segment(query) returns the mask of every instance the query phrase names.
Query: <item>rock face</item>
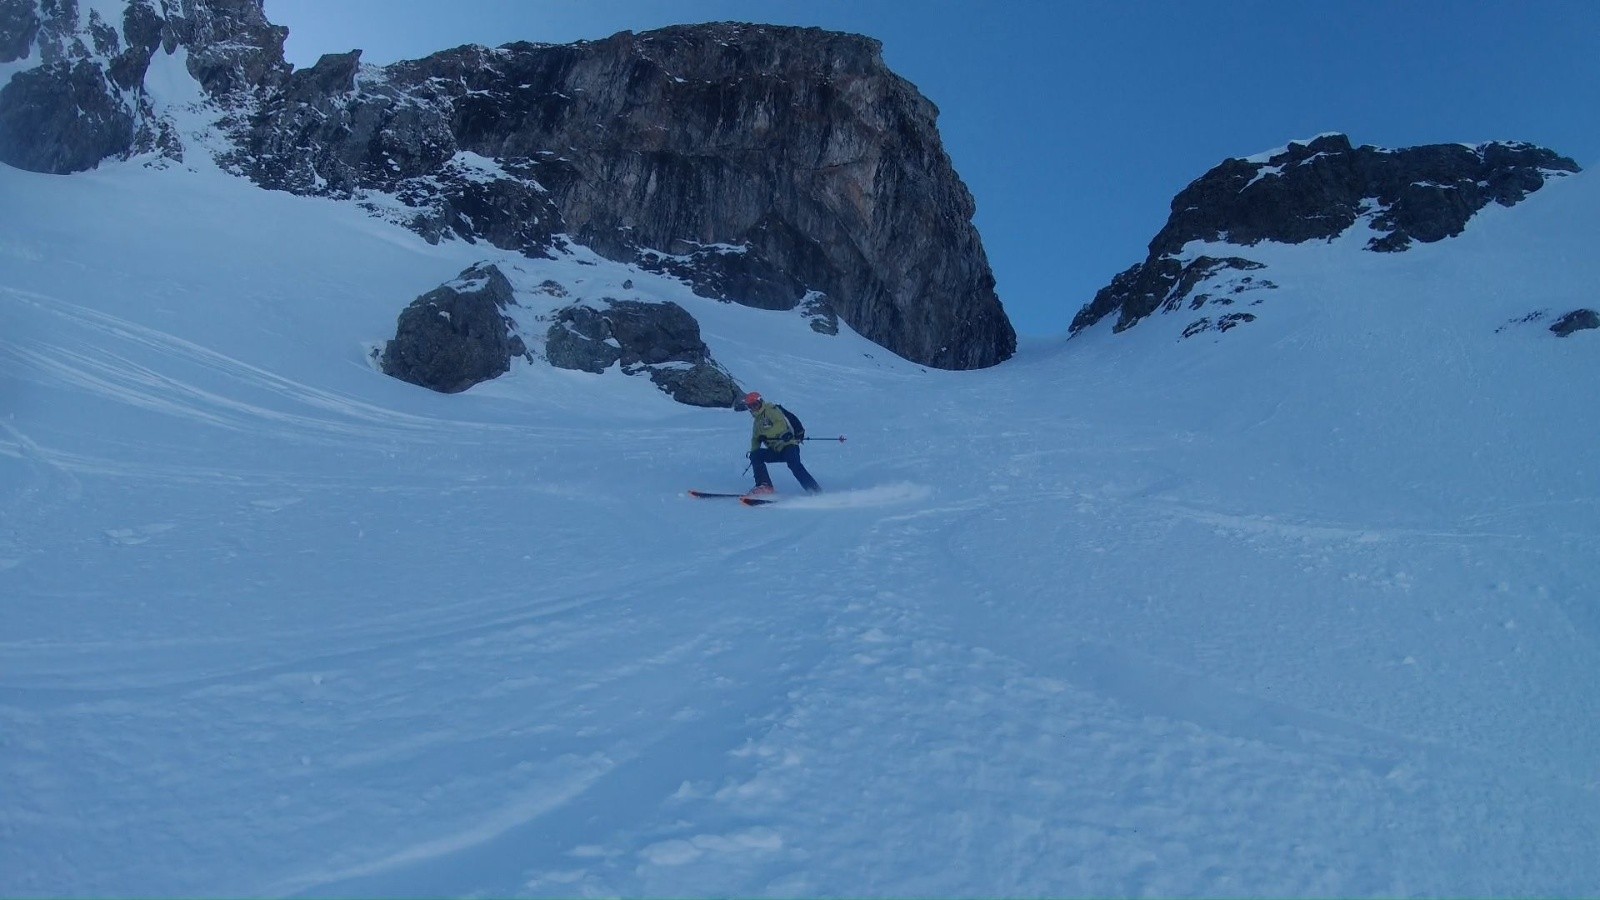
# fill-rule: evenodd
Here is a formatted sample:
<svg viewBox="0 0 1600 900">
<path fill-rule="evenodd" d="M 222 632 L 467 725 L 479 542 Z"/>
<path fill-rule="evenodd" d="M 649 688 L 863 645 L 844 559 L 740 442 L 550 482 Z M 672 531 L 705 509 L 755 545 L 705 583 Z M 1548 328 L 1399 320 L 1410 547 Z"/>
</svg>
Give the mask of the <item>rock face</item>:
<svg viewBox="0 0 1600 900">
<path fill-rule="evenodd" d="M 184 50 L 188 71 L 218 103 L 232 107 L 248 102 L 257 91 L 270 90 L 289 75 L 282 49 L 288 30 L 266 22 L 260 0 L 186 0 L 182 3 L 150 0 L 129 0 L 120 21 L 107 21 L 97 9 L 82 10 L 77 0 L 0 0 L 0 63 L 38 57 L 38 65 L 15 74 L 0 90 L 0 162 L 32 171 L 63 174 L 91 169 L 103 159 L 157 151 L 179 159 L 182 151 L 169 124 L 158 116 L 143 83 L 155 53 Z"/>
<path fill-rule="evenodd" d="M 74 0 L 46 2 L 43 17 L 28 0 L 0 0 L 0 55 L 31 46 L 45 54 L 42 65 L 17 75 L 0 95 L 0 160 L 30 170 L 65 173 L 93 166 L 102 158 L 151 151 L 182 152 L 143 90 L 152 54 L 186 49 L 188 71 L 223 106 L 233 149 L 224 165 L 270 189 L 371 201 L 431 240 L 455 237 L 538 256 L 568 238 L 612 259 L 670 270 L 712 296 L 769 309 L 791 309 L 813 297 L 862 335 L 915 362 L 952 370 L 991 366 L 1013 354 L 1016 336 L 994 292 L 994 280 L 972 220 L 975 205 L 941 145 L 934 105 L 885 66 L 877 40 L 815 29 L 727 24 L 683 26 L 569 45 L 511 44 L 496 49 L 468 46 L 381 68 L 360 65 L 358 52 L 326 56 L 310 69 L 292 72 L 282 59 L 285 30 L 266 21 L 260 0 L 132 0 L 122 24 L 81 16 Z"/>
<path fill-rule="evenodd" d="M 511 284 L 496 265 L 479 265 L 462 272 L 458 278 L 417 298 L 400 314 L 396 337 L 385 345 L 380 362 L 385 374 L 444 393 L 456 393 L 509 371 L 511 358 L 527 353 L 525 342 L 514 331 L 514 323 L 503 311 L 516 304 Z"/>
<path fill-rule="evenodd" d="M 1490 143 L 1472 147 L 1450 143 L 1389 151 L 1369 146 L 1353 147 L 1345 135 L 1329 134 L 1260 158 L 1227 160 L 1191 184 L 1173 200 L 1170 220 L 1150 244 L 1147 260 L 1121 273 L 1075 316 L 1070 330 L 1075 333 L 1116 312 L 1115 330 L 1122 331 L 1159 309 L 1197 308 L 1211 298 L 1189 295 L 1195 286 L 1226 268 L 1247 270 L 1261 265 L 1243 258 L 1186 257 L 1184 248 L 1193 240 L 1250 247 L 1263 241 L 1295 243 L 1336 238 L 1364 219 L 1377 234 L 1365 248 L 1375 252 L 1402 252 L 1415 241 L 1430 243 L 1460 234 L 1472 216 L 1491 202 L 1511 206 L 1542 186 L 1552 174 L 1578 172 L 1577 164 L 1548 150 L 1523 143 Z"/>
</svg>

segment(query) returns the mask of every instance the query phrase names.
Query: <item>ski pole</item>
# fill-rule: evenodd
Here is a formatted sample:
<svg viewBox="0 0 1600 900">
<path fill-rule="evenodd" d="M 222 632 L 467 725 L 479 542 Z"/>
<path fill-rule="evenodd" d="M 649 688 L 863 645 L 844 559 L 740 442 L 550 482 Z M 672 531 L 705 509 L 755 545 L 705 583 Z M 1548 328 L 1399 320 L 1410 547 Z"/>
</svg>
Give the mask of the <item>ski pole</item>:
<svg viewBox="0 0 1600 900">
<path fill-rule="evenodd" d="M 842 443 L 846 441 L 846 437 L 842 435 L 837 437 L 807 437 L 800 439 L 805 442 L 818 441 L 825 441 L 832 442 L 836 441 Z"/>
</svg>

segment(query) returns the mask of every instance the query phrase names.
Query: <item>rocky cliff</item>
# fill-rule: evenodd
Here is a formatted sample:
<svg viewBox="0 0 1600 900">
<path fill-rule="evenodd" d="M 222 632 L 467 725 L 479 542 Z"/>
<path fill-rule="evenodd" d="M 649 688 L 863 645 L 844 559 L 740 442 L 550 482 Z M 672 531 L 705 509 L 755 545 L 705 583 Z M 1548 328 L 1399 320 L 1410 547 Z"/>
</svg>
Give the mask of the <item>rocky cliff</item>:
<svg viewBox="0 0 1600 900">
<path fill-rule="evenodd" d="M 287 29 L 268 23 L 257 0 L 128 0 L 119 18 L 106 19 L 98 9 L 83 9 L 76 0 L 0 0 L 0 63 L 20 64 L 21 70 L 0 87 L 0 162 L 32 171 L 63 174 L 90 169 L 106 158 L 154 152 L 181 159 L 183 149 L 170 124 L 157 113 L 143 83 L 155 54 L 182 54 L 189 73 L 223 107 L 235 107 L 285 79 L 291 69 L 282 57 Z"/>
<path fill-rule="evenodd" d="M 39 65 L 17 75 L 0 92 L 0 161 L 41 172 L 77 172 L 108 156 L 184 152 L 143 91 L 142 80 L 154 53 L 185 51 L 188 70 L 225 112 L 226 166 L 268 188 L 366 201 L 432 240 L 459 237 L 537 256 L 570 239 L 609 257 L 685 277 L 703 293 L 771 310 L 807 303 L 908 359 L 943 369 L 992 366 L 1014 353 L 1015 335 L 994 292 L 994 280 L 972 220 L 975 204 L 941 147 L 934 105 L 884 65 L 878 41 L 814 29 L 727 24 L 676 27 L 569 45 L 514 43 L 496 49 L 468 46 L 381 68 L 361 65 L 358 51 L 325 57 L 309 70 L 291 71 L 281 57 L 285 29 L 267 22 L 258 0 L 131 0 L 121 23 L 81 15 L 73 0 L 0 0 L 0 54 L 38 53 Z"/>
<path fill-rule="evenodd" d="M 1374 233 L 1365 246 L 1372 252 L 1400 252 L 1417 242 L 1431 243 L 1460 234 L 1474 214 L 1492 202 L 1510 207 L 1541 187 L 1550 176 L 1579 171 L 1574 161 L 1526 143 L 1446 144 L 1391 150 L 1368 146 L 1354 147 L 1345 135 L 1329 134 L 1257 157 L 1225 160 L 1175 196 L 1169 221 L 1150 243 L 1147 259 L 1119 274 L 1077 313 L 1070 327 L 1073 334 L 1114 313 L 1118 332 L 1160 309 L 1199 308 L 1211 298 L 1197 291 L 1203 283 L 1232 295 L 1274 286 L 1258 276 L 1235 274 L 1263 268 L 1244 256 L 1216 256 L 1187 250 L 1191 242 L 1233 245 L 1241 250 L 1265 241 L 1293 244 L 1337 238 L 1362 222 Z M 1254 317 L 1235 313 L 1216 324 L 1225 328 Z"/>
</svg>

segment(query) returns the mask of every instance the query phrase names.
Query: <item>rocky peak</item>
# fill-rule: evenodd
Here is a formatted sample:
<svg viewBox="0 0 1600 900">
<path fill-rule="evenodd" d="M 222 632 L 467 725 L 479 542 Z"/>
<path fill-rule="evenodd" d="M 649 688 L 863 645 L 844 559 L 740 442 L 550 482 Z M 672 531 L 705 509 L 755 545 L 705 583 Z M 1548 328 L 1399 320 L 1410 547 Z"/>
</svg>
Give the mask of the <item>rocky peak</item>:
<svg viewBox="0 0 1600 900">
<path fill-rule="evenodd" d="M 1574 161 L 1527 143 L 1443 144 L 1391 150 L 1368 146 L 1354 147 L 1343 134 L 1326 134 L 1267 154 L 1226 160 L 1189 185 L 1173 199 L 1170 219 L 1150 244 L 1146 260 L 1120 274 L 1076 315 L 1070 329 L 1074 333 L 1116 312 L 1119 332 L 1159 309 L 1198 308 L 1189 295 L 1202 281 L 1194 276 L 1197 259 L 1185 249 L 1192 241 L 1250 247 L 1265 241 L 1296 244 L 1314 240 L 1333 240 L 1362 222 L 1374 233 L 1364 248 L 1374 252 L 1401 252 L 1416 242 L 1431 243 L 1461 234 L 1474 214 L 1492 202 L 1510 207 L 1541 187 L 1548 178 L 1579 171 Z M 1225 268 L 1245 269 L 1259 264 L 1239 257 Z M 1207 266 L 1207 276 L 1218 274 L 1216 266 Z M 1234 287 L 1249 289 L 1245 277 Z"/>
<path fill-rule="evenodd" d="M 1539 188 L 1551 172 L 1577 172 L 1577 164 L 1548 150 L 1524 143 L 1442 144 L 1387 151 L 1373 146 L 1353 147 L 1345 134 L 1328 134 L 1260 157 L 1227 160 L 1187 187 L 1173 200 L 1171 219 L 1151 244 L 1151 253 L 1175 254 L 1192 239 L 1250 246 L 1263 241 L 1293 243 L 1337 237 L 1365 216 L 1380 235 L 1369 240 L 1368 249 L 1380 251 L 1404 250 L 1413 240 L 1429 243 L 1460 234 L 1470 217 L 1492 201 L 1509 207 Z"/>
</svg>

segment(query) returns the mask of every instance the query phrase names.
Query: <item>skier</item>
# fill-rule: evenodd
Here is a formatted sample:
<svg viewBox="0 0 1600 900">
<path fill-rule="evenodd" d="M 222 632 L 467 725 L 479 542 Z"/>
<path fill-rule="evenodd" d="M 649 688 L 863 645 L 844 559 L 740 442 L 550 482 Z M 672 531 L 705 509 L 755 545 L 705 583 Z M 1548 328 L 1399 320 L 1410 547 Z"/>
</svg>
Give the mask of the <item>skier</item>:
<svg viewBox="0 0 1600 900">
<path fill-rule="evenodd" d="M 766 465 L 771 462 L 784 462 L 806 493 L 819 493 L 821 488 L 800 461 L 800 442 L 804 440 L 804 431 L 798 420 L 777 404 L 765 402 L 758 392 L 750 392 L 743 399 L 753 418 L 753 425 L 749 458 L 754 471 L 756 485 L 750 495 L 772 494 L 774 490 Z"/>
</svg>

